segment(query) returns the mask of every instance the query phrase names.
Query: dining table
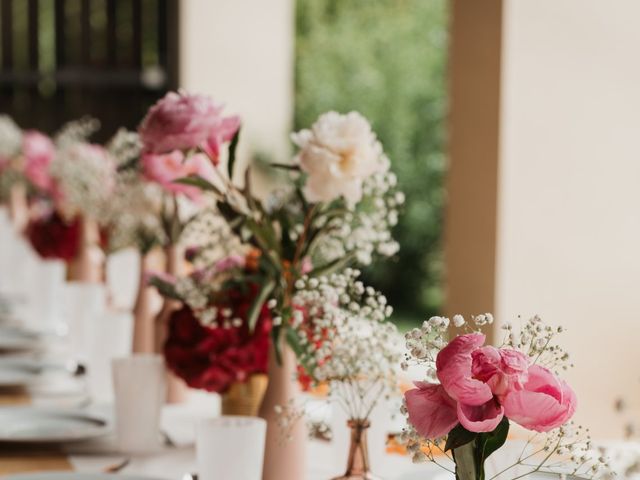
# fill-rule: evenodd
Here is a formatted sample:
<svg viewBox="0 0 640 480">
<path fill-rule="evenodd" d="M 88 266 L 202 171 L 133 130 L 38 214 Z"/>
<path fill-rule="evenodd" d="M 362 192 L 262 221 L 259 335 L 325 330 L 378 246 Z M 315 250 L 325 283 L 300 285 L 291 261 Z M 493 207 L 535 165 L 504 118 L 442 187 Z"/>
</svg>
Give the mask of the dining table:
<svg viewBox="0 0 640 480">
<path fill-rule="evenodd" d="M 0 447 L 0 476 L 14 473 L 18 473 L 38 471 L 69 471 L 73 470 L 73 466 L 68 457 L 65 453 L 55 446 L 48 446 L 26 447 L 22 445 L 4 445 Z M 21 406 L 28 405 L 32 402 L 29 393 L 22 389 L 11 389 L 0 394 L 0 407 Z"/>
<path fill-rule="evenodd" d="M 217 395 L 193 391 L 185 403 L 165 406 L 162 413 L 162 432 L 171 440 L 156 451 L 144 454 L 131 454 L 119 451 L 113 432 L 103 438 L 81 442 L 57 444 L 22 444 L 0 443 L 0 478 L 12 474 L 32 472 L 66 472 L 99 473 L 111 472 L 160 480 L 177 480 L 190 479 L 192 474 L 197 471 L 195 448 L 195 426 L 199 420 L 218 415 L 220 399 Z M 308 475 L 306 480 L 326 480 L 342 473 L 346 463 L 347 448 L 326 440 L 310 439 L 307 450 Z M 372 462 L 378 474 L 388 480 L 416 480 L 424 477 L 425 472 L 438 472 L 429 465 L 414 465 L 408 457 L 396 448 L 389 447 L 383 455 L 372 455 Z M 48 405 L 47 399 L 30 395 L 26 390 L 0 390 L 0 409 Z M 89 411 L 102 415 L 112 424 L 112 406 L 106 404 L 83 406 Z M 242 452 L 239 447 L 238 458 L 252 452 Z"/>
</svg>

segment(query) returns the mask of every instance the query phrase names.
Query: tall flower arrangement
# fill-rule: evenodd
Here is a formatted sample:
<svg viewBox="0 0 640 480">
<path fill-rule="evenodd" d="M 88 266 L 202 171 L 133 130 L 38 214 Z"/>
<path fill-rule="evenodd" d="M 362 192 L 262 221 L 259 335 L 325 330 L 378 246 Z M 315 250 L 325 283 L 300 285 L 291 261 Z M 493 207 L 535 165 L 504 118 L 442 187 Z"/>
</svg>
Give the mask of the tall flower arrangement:
<svg viewBox="0 0 640 480">
<path fill-rule="evenodd" d="M 351 449 L 345 474 L 337 479 L 373 478 L 370 469 L 366 436 L 373 410 L 380 400 L 388 397 L 397 391 L 396 371 L 401 357 L 398 342 L 399 337 L 395 325 L 387 321 L 392 312 L 384 296 L 370 287 L 366 287 L 358 278 L 361 272 L 347 267 L 344 272 L 318 277 L 304 276 L 296 282 L 295 307 L 292 324 L 296 332 L 291 341 L 299 355 L 300 364 L 298 378 L 310 386 L 328 386 L 330 399 L 346 414 L 351 432 Z M 297 414 L 283 410 L 283 422 L 296 421 Z"/>
<path fill-rule="evenodd" d="M 235 151 L 238 141 L 239 120 L 235 117 L 220 117 L 220 108 L 207 99 L 182 92 L 170 94 L 150 110 L 140 129 L 140 137 L 146 145 L 147 161 L 170 168 L 172 189 L 195 189 L 214 198 L 217 210 L 224 220 L 223 225 L 210 225 L 210 235 L 216 235 L 222 227 L 238 241 L 255 268 L 235 271 L 235 283 L 256 285 L 256 292 L 243 318 L 250 332 L 255 330 L 265 303 L 269 305 L 273 321 L 271 359 L 269 366 L 269 384 L 260 413 L 269 421 L 265 478 L 283 480 L 303 477 L 303 453 L 298 449 L 304 445 L 304 431 L 299 425 L 291 434 L 296 438 L 287 446 L 281 444 L 275 407 L 284 404 L 295 394 L 297 386 L 291 380 L 297 369 L 296 357 L 308 354 L 301 349 L 296 300 L 304 297 L 295 284 L 300 281 L 314 285 L 318 278 L 327 278 L 352 266 L 369 264 L 377 257 L 391 257 L 399 247 L 390 234 L 404 196 L 396 190 L 396 177 L 390 170 L 390 163 L 367 120 L 358 113 L 341 114 L 332 112 L 322 115 L 310 129 L 295 133 L 292 137 L 299 150 L 291 162 L 271 164 L 273 168 L 285 171 L 285 180 L 262 201 L 254 195 L 249 175 L 245 173 L 243 186 L 230 180 L 243 176 L 236 173 Z M 205 155 L 214 168 L 210 171 L 197 167 Z M 323 318 L 312 315 L 308 318 L 312 328 Z M 222 147 L 227 141 L 230 146 L 225 163 Z M 198 256 L 205 256 L 207 248 L 198 248 Z M 333 333 L 343 336 L 346 332 L 336 328 Z"/>
<path fill-rule="evenodd" d="M 452 318 L 434 317 L 406 335 L 408 353 L 405 368 L 413 363 L 426 366 L 426 378 L 405 394 L 405 412 L 408 417 L 409 427 L 403 436 L 415 461 L 431 461 L 451 471 L 457 480 L 483 480 L 487 478 L 520 478 L 540 472 L 567 474 L 592 477 L 605 470 L 604 459 L 599 459 L 592 449 L 588 437 L 570 422 L 577 405 L 576 394 L 556 373 L 569 367 L 569 356 L 554 340 L 563 328 L 555 329 L 544 324 L 539 317 L 531 318 L 518 333 L 508 323 L 504 328 L 506 335 L 500 347 L 485 345 L 485 337 L 477 329 L 494 321 L 490 314 L 477 315 L 468 323 L 460 314 Z M 513 464 L 489 477 L 485 471 L 485 461 L 506 443 L 509 431 L 515 424 L 533 433 L 527 440 L 521 454 Z M 453 326 L 464 331 L 447 342 L 449 326 Z M 450 469 L 446 461 L 453 462 L 454 469 Z"/>
<path fill-rule="evenodd" d="M 168 367 L 190 387 L 220 393 L 223 399 L 223 413 L 256 415 L 263 391 L 270 344 L 270 333 L 273 321 L 270 309 L 263 304 L 253 329 L 249 329 L 247 314 L 260 287 L 250 279 L 255 267 L 245 257 L 236 254 L 224 258 L 209 266 L 194 270 L 191 274 L 177 278 L 164 276 L 152 278 L 152 282 L 167 296 L 182 301 L 182 307 L 172 313 L 169 319 L 169 334 L 164 346 L 164 352 Z"/>
<path fill-rule="evenodd" d="M 167 240 L 166 232 L 163 227 L 162 211 L 163 199 L 163 188 L 155 182 L 147 181 L 140 163 L 141 145 L 138 134 L 121 128 L 106 145 L 107 150 L 115 160 L 117 165 L 113 193 L 109 201 L 104 206 L 103 214 L 105 224 L 109 232 L 109 240 L 108 247 L 110 251 L 116 251 L 123 248 L 132 247 L 140 251 L 144 258 L 154 247 L 165 244 Z"/>
<path fill-rule="evenodd" d="M 184 248 L 181 238 L 188 221 L 192 216 L 193 210 L 190 206 L 204 202 L 200 189 L 188 184 L 178 182 L 181 178 L 192 177 L 207 182 L 215 181 L 217 162 L 223 145 L 231 140 L 239 127 L 239 118 L 232 116 L 222 116 L 223 107 L 205 96 L 171 92 L 152 106 L 139 126 L 138 132 L 141 144 L 140 170 L 146 180 L 160 186 L 163 192 L 160 218 L 165 235 L 166 272 L 174 277 L 183 274 Z M 167 296 L 155 323 L 156 349 L 161 350 L 168 337 L 170 317 L 181 307 L 179 301 Z M 179 401 L 184 396 L 180 384 L 172 381 L 169 388 L 169 401 Z"/>
<path fill-rule="evenodd" d="M 69 270 L 69 279 L 85 282 L 104 282 L 104 241 L 101 229 L 104 219 L 102 213 L 114 190 L 116 167 L 115 160 L 103 146 L 89 142 L 88 138 L 99 128 L 99 123 L 92 119 L 83 119 L 66 124 L 54 138 L 55 146 L 55 155 L 49 163 L 50 190 L 45 191 L 47 198 L 56 214 L 70 224 L 78 223 L 79 229 L 78 251 L 70 263 Z"/>
<path fill-rule="evenodd" d="M 49 259 L 59 259 L 70 263 L 77 255 L 80 250 L 81 238 L 80 222 L 76 215 L 66 215 L 59 207 L 63 196 L 61 188 L 53 175 L 52 166 L 57 153 L 56 144 L 48 136 L 36 131 L 24 132 L 22 151 L 22 171 L 25 182 L 29 185 L 30 197 L 30 219 L 25 231 L 26 235 L 32 246 L 41 257 Z"/>
<path fill-rule="evenodd" d="M 98 222 L 113 185 L 114 161 L 101 145 L 87 143 L 87 139 L 98 127 L 98 122 L 89 118 L 67 123 L 54 139 L 36 131 L 26 131 L 12 137 L 20 140 L 17 150 L 13 146 L 13 157 L 3 152 L 4 166 L 2 180 L 10 184 L 10 204 L 14 205 L 17 199 L 15 191 L 22 192 L 25 212 L 25 233 L 36 251 L 44 258 L 62 259 L 70 264 L 70 278 L 86 281 L 100 281 L 102 276 L 100 268 L 102 260 L 101 240 Z M 2 121 L 4 136 L 8 136 L 7 121 Z"/>
<path fill-rule="evenodd" d="M 111 252 L 126 248 L 133 248 L 139 253 L 139 274 L 137 291 L 133 308 L 134 327 L 132 341 L 132 349 L 134 353 L 152 353 L 156 352 L 155 318 L 158 313 L 161 300 L 154 288 L 148 285 L 148 276 L 157 261 L 156 248 L 168 244 L 168 238 L 162 217 L 165 193 L 162 187 L 154 182 L 148 181 L 144 174 L 140 159 L 142 147 L 138 134 L 121 128 L 105 146 L 116 162 L 117 166 L 113 194 L 103 210 L 103 217 L 108 236 L 107 250 Z"/>
</svg>

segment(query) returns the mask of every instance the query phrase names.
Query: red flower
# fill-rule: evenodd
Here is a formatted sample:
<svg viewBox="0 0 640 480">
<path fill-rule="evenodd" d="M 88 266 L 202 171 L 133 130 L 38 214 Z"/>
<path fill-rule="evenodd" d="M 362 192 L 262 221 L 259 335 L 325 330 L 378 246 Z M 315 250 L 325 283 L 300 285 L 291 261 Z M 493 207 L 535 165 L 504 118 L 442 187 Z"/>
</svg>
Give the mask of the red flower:
<svg viewBox="0 0 640 480">
<path fill-rule="evenodd" d="M 80 220 L 76 218 L 70 222 L 66 222 L 56 211 L 51 212 L 51 213 L 29 222 L 25 233 L 30 242 L 33 247 L 42 258 L 51 259 L 60 259 L 66 261 L 70 261 L 77 255 L 80 245 Z"/>
<path fill-rule="evenodd" d="M 164 352 L 168 367 L 191 387 L 224 394 L 234 383 L 246 381 L 250 375 L 257 373 L 266 373 L 267 369 L 272 321 L 269 309 L 263 305 L 254 333 L 250 332 L 246 320 L 251 303 L 257 292 L 256 285 L 250 285 L 247 292 L 236 289 L 227 292 L 223 301 L 216 305 L 218 311 L 217 326 L 203 325 L 195 316 L 193 311 L 186 305 L 171 316 L 169 323 L 169 336 L 164 348 Z M 242 320 L 241 326 L 224 325 L 225 321 L 238 318 Z M 228 309 L 232 316 L 223 317 L 223 312 Z"/>
<path fill-rule="evenodd" d="M 320 349 L 329 339 L 329 330 L 325 328 L 321 330 L 319 338 L 314 338 L 314 333 L 313 320 L 309 315 L 305 306 L 295 304 L 294 309 L 303 313 L 303 323 L 297 327 L 300 333 L 305 335 L 307 343 L 314 345 L 314 350 Z M 306 369 L 304 365 L 299 364 L 297 368 L 298 382 L 303 391 L 310 391 L 316 384 L 313 374 L 313 367 L 320 366 L 329 360 L 331 356 L 327 356 L 319 360 L 316 365 L 307 365 Z"/>
</svg>

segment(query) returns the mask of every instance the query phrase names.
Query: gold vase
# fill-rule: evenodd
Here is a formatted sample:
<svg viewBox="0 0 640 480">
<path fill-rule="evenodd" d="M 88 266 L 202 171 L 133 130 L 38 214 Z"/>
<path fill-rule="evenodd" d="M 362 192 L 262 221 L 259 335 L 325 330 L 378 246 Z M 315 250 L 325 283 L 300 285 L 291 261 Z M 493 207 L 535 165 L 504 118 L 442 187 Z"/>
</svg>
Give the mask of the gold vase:
<svg viewBox="0 0 640 480">
<path fill-rule="evenodd" d="M 370 426 L 370 422 L 367 420 L 358 419 L 348 420 L 347 424 L 351 431 L 350 447 L 346 472 L 341 476 L 333 478 L 332 480 L 381 480 L 370 472 L 370 467 L 367 440 L 367 430 Z"/>
<path fill-rule="evenodd" d="M 267 376 L 263 374 L 254 374 L 246 382 L 233 384 L 229 390 L 222 395 L 221 406 L 221 411 L 222 415 L 245 416 L 257 416 L 267 385 Z"/>
</svg>

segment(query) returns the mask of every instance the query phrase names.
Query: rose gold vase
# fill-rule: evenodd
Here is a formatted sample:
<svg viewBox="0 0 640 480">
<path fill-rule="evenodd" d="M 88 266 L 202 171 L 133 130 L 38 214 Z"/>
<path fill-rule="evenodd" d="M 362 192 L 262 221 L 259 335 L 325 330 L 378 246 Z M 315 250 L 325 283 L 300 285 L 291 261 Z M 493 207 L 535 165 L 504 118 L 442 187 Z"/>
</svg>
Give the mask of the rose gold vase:
<svg viewBox="0 0 640 480">
<path fill-rule="evenodd" d="M 381 480 L 370 472 L 370 467 L 367 440 L 367 430 L 370 425 L 370 421 L 357 419 L 355 420 L 350 420 L 346 423 L 351 430 L 350 448 L 346 472 L 341 476 L 333 478 L 332 480 Z"/>
<path fill-rule="evenodd" d="M 157 304 L 160 303 L 159 296 L 154 287 L 147 285 L 147 272 L 150 268 L 151 259 L 149 253 L 145 254 L 140 253 L 140 269 L 138 290 L 132 313 L 133 313 L 134 323 L 132 353 L 156 353 L 155 319 L 158 313 Z"/>
<path fill-rule="evenodd" d="M 93 220 L 82 216 L 79 221 L 80 223 L 80 241 L 79 250 L 75 258 L 68 264 L 68 280 L 89 283 L 102 283 L 104 280 L 104 264 L 105 258 L 104 253 L 99 245 L 100 237 L 98 224 Z"/>
<path fill-rule="evenodd" d="M 11 186 L 9 193 L 9 213 L 11 221 L 16 231 L 21 232 L 25 229 L 29 220 L 29 209 L 26 186 L 21 181 Z"/>
<path fill-rule="evenodd" d="M 276 406 L 285 406 L 300 395 L 300 387 L 294 379 L 297 364 L 295 354 L 287 344 L 281 346 L 282 364 L 278 364 L 274 348 L 271 349 L 268 374 L 269 379 L 267 389 L 259 411 L 259 416 L 267 421 L 267 431 L 263 475 L 263 480 L 300 480 L 306 477 L 306 455 L 307 433 L 305 424 L 303 419 L 299 419 L 288 432 L 283 432 L 282 428 L 278 423 L 278 415 L 276 411 Z"/>
<path fill-rule="evenodd" d="M 268 381 L 267 376 L 263 374 L 254 374 L 245 382 L 239 382 L 232 385 L 228 392 L 222 394 L 221 409 L 222 416 L 223 415 L 257 416 L 261 402 L 262 402 Z"/>
<path fill-rule="evenodd" d="M 155 352 L 163 354 L 164 345 L 168 336 L 169 321 L 172 313 L 181 307 L 181 302 L 168 298 L 164 298 L 161 310 L 155 318 Z M 172 404 L 185 402 L 187 396 L 188 388 L 184 381 L 175 376 L 175 375 L 167 369 L 167 402 Z M 166 264 L 166 273 L 176 277 L 182 274 L 184 267 L 183 252 L 179 245 L 170 245 L 165 248 Z"/>
</svg>

